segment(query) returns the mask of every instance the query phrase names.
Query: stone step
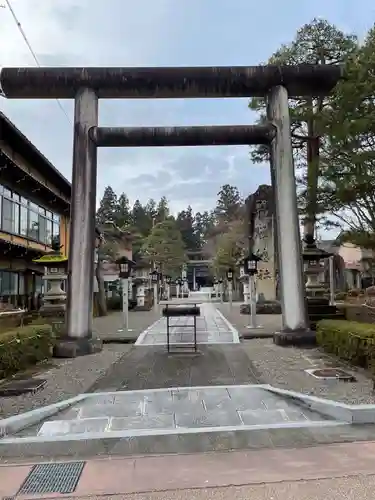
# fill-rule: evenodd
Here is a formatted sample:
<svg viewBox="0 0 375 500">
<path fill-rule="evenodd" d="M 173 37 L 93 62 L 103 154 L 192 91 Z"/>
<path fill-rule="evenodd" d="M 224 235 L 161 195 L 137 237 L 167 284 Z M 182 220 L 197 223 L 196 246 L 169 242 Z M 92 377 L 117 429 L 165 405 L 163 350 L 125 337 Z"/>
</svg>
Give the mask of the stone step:
<svg viewBox="0 0 375 500">
<path fill-rule="evenodd" d="M 308 422 L 307 416 L 301 411 L 292 409 L 266 410 L 248 410 L 235 412 L 223 411 L 198 411 L 198 410 L 188 413 L 177 414 L 169 413 L 151 415 L 147 414 L 142 415 L 128 416 L 126 412 L 111 412 L 113 415 L 105 415 L 98 417 L 79 418 L 70 420 L 52 420 L 44 423 L 38 432 L 38 436 L 66 436 L 80 434 L 88 435 L 98 433 L 120 432 L 125 436 L 132 436 L 145 433 L 151 433 L 156 429 L 163 431 L 167 434 L 174 433 L 180 429 L 192 429 L 196 432 L 200 429 L 205 430 L 209 428 L 223 427 L 240 428 L 244 426 L 262 426 L 300 422 L 304 424 Z M 114 404 L 111 409 L 115 409 Z"/>
<path fill-rule="evenodd" d="M 76 459 L 97 458 L 101 456 L 110 457 L 176 453 L 196 453 L 228 450 L 261 449 L 277 447 L 294 448 L 301 446 L 316 446 L 320 444 L 358 440 L 371 440 L 371 430 L 364 431 L 361 427 L 329 421 L 327 422 L 310 422 L 306 427 L 301 424 L 287 426 L 261 426 L 230 428 L 202 429 L 202 432 L 183 432 L 171 434 L 151 435 L 147 433 L 131 436 L 118 437 L 118 433 L 110 432 L 90 437 L 85 434 L 72 434 L 63 436 L 41 437 L 36 440 L 21 440 L 17 442 L 12 442 L 0 440 L 0 456 L 3 461 L 13 459 L 47 460 Z"/>
<path fill-rule="evenodd" d="M 317 323 L 317 322 L 325 319 L 328 320 L 340 320 L 345 319 L 345 314 L 341 313 L 338 313 L 334 314 L 329 314 L 331 315 L 325 314 L 317 314 L 309 315 L 309 319 L 311 323 Z"/>
</svg>

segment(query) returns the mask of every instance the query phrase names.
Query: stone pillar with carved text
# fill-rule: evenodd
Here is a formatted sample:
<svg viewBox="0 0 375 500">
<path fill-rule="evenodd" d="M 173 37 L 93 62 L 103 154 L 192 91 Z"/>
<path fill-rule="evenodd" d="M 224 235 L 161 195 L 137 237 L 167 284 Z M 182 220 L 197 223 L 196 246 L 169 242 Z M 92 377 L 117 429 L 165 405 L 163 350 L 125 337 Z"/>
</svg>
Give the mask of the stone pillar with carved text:
<svg viewBox="0 0 375 500">
<path fill-rule="evenodd" d="M 250 246 L 252 251 L 262 259 L 258 264 L 258 271 L 256 289 L 257 297 L 257 301 L 272 301 L 276 300 L 276 276 L 277 272 L 275 244 L 274 217 L 274 209 L 273 190 L 271 186 L 261 185 L 256 192 L 249 196 L 247 203 L 250 223 L 249 228 Z"/>
</svg>

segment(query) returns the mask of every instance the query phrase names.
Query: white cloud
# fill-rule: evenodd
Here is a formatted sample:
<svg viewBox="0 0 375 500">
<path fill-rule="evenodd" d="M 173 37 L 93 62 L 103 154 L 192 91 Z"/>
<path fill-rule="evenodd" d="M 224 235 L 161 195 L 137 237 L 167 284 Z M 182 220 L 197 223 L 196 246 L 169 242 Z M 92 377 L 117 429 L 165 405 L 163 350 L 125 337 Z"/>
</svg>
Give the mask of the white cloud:
<svg viewBox="0 0 375 500">
<path fill-rule="evenodd" d="M 180 33 L 189 39 L 189 27 L 186 23 L 192 15 L 190 2 L 176 2 L 172 0 L 139 0 L 132 2 L 121 0 L 55 0 L 51 1 L 29 0 L 13 0 L 12 6 L 42 66 L 140 66 L 177 65 Z M 105 185 L 112 185 L 116 191 L 127 193 L 131 199 L 140 198 L 143 202 L 149 197 L 159 198 L 165 194 L 174 210 L 182 209 L 190 202 L 195 210 L 211 208 L 221 184 L 228 182 L 238 185 L 245 196 L 256 187 L 258 167 L 250 172 L 251 165 L 245 148 L 229 148 L 155 148 L 105 149 L 98 152 L 98 196 L 102 195 Z M 231 123 L 246 123 L 250 116 L 243 99 L 241 105 L 224 101 L 147 100 L 119 101 L 100 102 L 100 125 L 136 126 Z M 66 177 L 71 178 L 73 104 L 70 100 L 61 102 L 70 119 L 68 120 L 55 101 L 2 100 L 0 107 L 54 164 Z M 3 42 L 0 46 L 0 66 L 35 66 L 33 59 L 8 9 L 0 9 L 0 29 Z M 231 120 L 230 109 L 235 118 Z M 262 179 L 265 171 L 259 172 Z"/>
</svg>

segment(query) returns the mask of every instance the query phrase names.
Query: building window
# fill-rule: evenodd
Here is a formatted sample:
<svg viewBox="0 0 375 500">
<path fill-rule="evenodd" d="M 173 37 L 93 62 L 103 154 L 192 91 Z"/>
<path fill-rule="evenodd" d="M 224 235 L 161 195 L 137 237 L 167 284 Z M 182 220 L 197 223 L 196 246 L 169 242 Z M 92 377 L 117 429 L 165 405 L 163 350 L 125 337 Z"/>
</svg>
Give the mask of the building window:
<svg viewBox="0 0 375 500">
<path fill-rule="evenodd" d="M 39 206 L 16 193 L 0 185 L 0 192 L 4 194 L 0 198 L 0 228 L 7 232 L 21 235 L 47 245 L 51 246 L 53 241 L 60 246 L 60 216 Z"/>
<path fill-rule="evenodd" d="M 39 237 L 39 218 L 37 213 L 31 210 L 29 211 L 28 228 L 28 232 L 27 236 L 32 239 L 38 241 Z"/>
<path fill-rule="evenodd" d="M 13 219 L 12 224 L 12 232 L 16 234 L 19 234 L 20 230 L 20 205 L 17 203 L 12 203 L 13 207 L 12 208 L 12 215 Z"/>
<path fill-rule="evenodd" d="M 20 208 L 20 233 L 21 235 L 26 237 L 28 234 L 28 208 L 21 205 Z"/>
<path fill-rule="evenodd" d="M 39 241 L 43 243 L 47 243 L 47 219 L 44 217 L 40 215 L 39 216 L 38 220 L 39 230 Z"/>
<path fill-rule="evenodd" d="M 2 222 L 2 223 L 2 229 L 7 232 L 12 232 L 13 224 L 13 202 L 5 198 L 3 198 Z"/>
<path fill-rule="evenodd" d="M 47 219 L 46 220 L 46 244 L 50 246 L 52 245 L 53 238 L 52 233 L 53 235 L 53 224 L 51 220 Z"/>
<path fill-rule="evenodd" d="M 60 226 L 59 224 L 54 222 L 53 224 L 52 241 L 53 245 L 57 247 L 58 246 L 60 246 Z"/>
<path fill-rule="evenodd" d="M 20 295 L 24 295 L 25 293 L 25 278 L 24 274 L 19 274 L 19 293 Z"/>
<path fill-rule="evenodd" d="M 18 273 L 5 271 L 0 271 L 0 296 L 18 295 L 19 283 L 19 277 Z"/>
<path fill-rule="evenodd" d="M 35 275 L 35 285 L 34 292 L 35 294 L 39 294 L 43 293 L 43 280 L 41 276 Z"/>
<path fill-rule="evenodd" d="M 20 226 L 19 217 L 19 204 L 5 198 L 3 198 L 2 217 L 2 224 L 1 226 L 4 231 L 17 234 L 19 233 Z"/>
</svg>

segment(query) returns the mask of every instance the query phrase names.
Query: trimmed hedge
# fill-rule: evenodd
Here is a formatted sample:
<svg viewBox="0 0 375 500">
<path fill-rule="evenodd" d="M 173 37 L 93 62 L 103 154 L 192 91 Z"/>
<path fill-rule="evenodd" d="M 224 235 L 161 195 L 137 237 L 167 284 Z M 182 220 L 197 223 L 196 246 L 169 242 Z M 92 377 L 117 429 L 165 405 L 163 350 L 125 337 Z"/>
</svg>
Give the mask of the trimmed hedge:
<svg viewBox="0 0 375 500">
<path fill-rule="evenodd" d="M 118 311 L 122 310 L 122 297 L 119 295 L 115 295 L 107 299 L 107 306 L 108 310 L 114 311 Z"/>
<path fill-rule="evenodd" d="M 0 334 L 0 378 L 6 377 L 46 359 L 51 358 L 53 346 L 55 342 L 52 330 L 52 325 L 30 325 L 9 330 Z"/>
<path fill-rule="evenodd" d="M 375 325 L 343 320 L 322 320 L 317 323 L 316 337 L 317 342 L 324 350 L 337 356 L 353 364 L 361 367 L 374 369 L 375 351 Z"/>
</svg>

